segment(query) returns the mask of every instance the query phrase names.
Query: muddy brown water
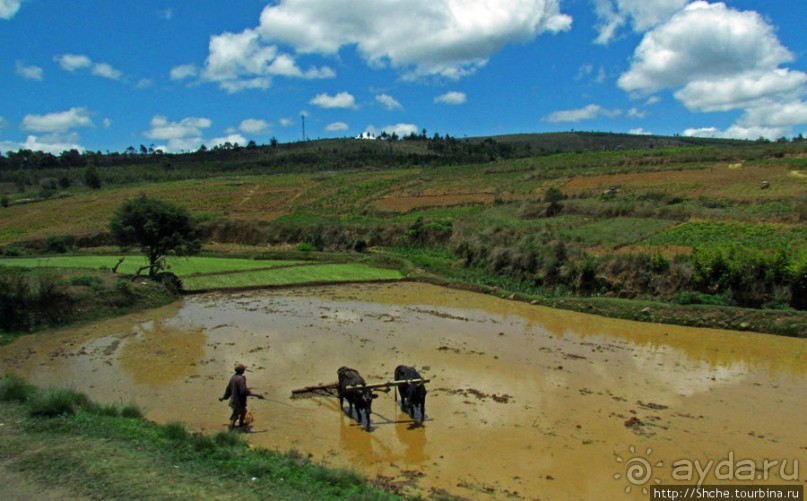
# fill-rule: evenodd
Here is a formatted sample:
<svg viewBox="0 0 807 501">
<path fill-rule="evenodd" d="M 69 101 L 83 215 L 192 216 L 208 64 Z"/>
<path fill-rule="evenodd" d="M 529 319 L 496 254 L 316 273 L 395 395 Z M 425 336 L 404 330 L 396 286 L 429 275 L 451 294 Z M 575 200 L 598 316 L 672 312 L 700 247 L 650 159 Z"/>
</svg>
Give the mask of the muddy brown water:
<svg viewBox="0 0 807 501">
<path fill-rule="evenodd" d="M 539 307 L 485 295 L 413 283 L 317 287 L 290 290 L 192 296 L 174 305 L 76 328 L 24 337 L 0 349 L 3 372 L 16 373 L 39 385 L 67 385 L 103 402 L 136 402 L 154 422 L 184 421 L 190 429 L 211 433 L 224 430 L 229 408 L 218 400 L 236 362 L 246 363 L 249 386 L 266 393 L 267 401 L 249 401 L 257 422 L 248 438 L 256 446 L 299 451 L 328 466 L 350 467 L 410 493 L 446 492 L 471 499 L 649 499 L 642 491 L 655 483 L 698 483 L 698 469 L 712 464 L 705 483 L 749 483 L 749 463 L 756 483 L 804 484 L 807 470 L 807 367 L 804 340 L 766 335 L 629 322 Z M 398 407 L 392 393 L 381 393 L 374 404 L 373 429 L 369 434 L 339 409 L 334 397 L 290 398 L 292 389 L 335 381 L 338 366 L 358 368 L 368 382 L 389 381 L 397 364 L 414 365 L 428 378 L 427 421 L 419 428 Z M 763 460 L 779 462 L 766 469 Z"/>
</svg>

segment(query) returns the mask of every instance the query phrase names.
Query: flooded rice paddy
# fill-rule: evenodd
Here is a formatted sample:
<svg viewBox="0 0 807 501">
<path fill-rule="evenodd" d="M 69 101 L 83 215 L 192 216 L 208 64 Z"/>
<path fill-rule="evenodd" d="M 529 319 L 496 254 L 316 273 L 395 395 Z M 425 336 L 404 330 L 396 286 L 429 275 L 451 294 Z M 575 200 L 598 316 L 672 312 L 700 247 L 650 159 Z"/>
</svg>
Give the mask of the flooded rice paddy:
<svg viewBox="0 0 807 501">
<path fill-rule="evenodd" d="M 28 336 L 0 349 L 2 368 L 41 385 L 67 385 L 103 402 L 136 402 L 154 422 L 183 421 L 189 429 L 213 433 L 225 429 L 229 408 L 218 400 L 236 363 L 246 363 L 249 384 L 268 398 L 249 402 L 256 419 L 249 441 L 258 446 L 298 451 L 326 465 L 352 468 L 406 492 L 428 495 L 440 492 L 476 499 L 649 499 L 642 491 L 657 483 L 698 483 L 698 468 L 713 463 L 704 483 L 750 483 L 748 468 L 716 479 L 714 466 L 722 460 L 753 467 L 754 483 L 805 484 L 807 465 L 807 364 L 804 340 L 766 335 L 629 322 L 552 309 L 418 283 L 316 287 L 290 290 L 192 296 L 172 306 L 67 330 Z M 369 383 L 387 381 L 398 364 L 414 365 L 428 379 L 427 421 L 419 428 L 398 407 L 392 393 L 382 393 L 374 403 L 373 430 L 368 434 L 342 411 L 334 397 L 290 398 L 292 389 L 336 380 L 336 369 L 343 365 L 358 369 Z M 764 460 L 779 462 L 766 468 Z"/>
</svg>

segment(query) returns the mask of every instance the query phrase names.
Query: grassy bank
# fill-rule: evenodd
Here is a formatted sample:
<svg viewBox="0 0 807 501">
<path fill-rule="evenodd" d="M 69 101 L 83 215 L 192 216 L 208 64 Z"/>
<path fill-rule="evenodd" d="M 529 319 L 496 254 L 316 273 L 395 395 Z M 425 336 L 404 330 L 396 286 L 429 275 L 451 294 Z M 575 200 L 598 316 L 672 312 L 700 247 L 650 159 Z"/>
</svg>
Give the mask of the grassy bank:
<svg viewBox="0 0 807 501">
<path fill-rule="evenodd" d="M 149 280 L 133 281 L 129 278 L 106 271 L 76 268 L 28 268 L 0 265 L 0 344 L 8 343 L 20 335 L 38 330 L 115 316 L 168 304 L 176 300 L 178 296 L 161 283 Z"/>
<path fill-rule="evenodd" d="M 334 283 L 364 281 L 395 280 L 404 278 L 399 271 L 370 265 L 360 262 L 330 262 L 330 257 L 304 260 L 298 259 L 254 259 L 225 257 L 196 256 L 169 259 L 169 270 L 181 278 L 184 291 L 193 292 L 215 289 L 231 289 L 267 286 L 287 286 L 314 283 Z M 102 271 L 110 269 L 124 257 L 117 271 L 122 274 L 134 274 L 143 262 L 143 256 L 89 255 L 53 256 L 0 259 L 0 266 L 27 267 L 42 269 L 64 268 L 74 273 L 79 269 Z"/>
<path fill-rule="evenodd" d="M 409 253 L 404 261 L 409 263 L 405 266 L 409 271 L 408 278 L 454 288 L 466 289 L 533 304 L 620 319 L 695 327 L 757 332 L 803 338 L 807 337 L 807 312 L 794 310 L 782 310 L 743 308 L 728 306 L 696 304 L 679 304 L 654 300 L 625 299 L 610 297 L 585 297 L 548 291 L 533 284 L 509 277 L 491 273 L 484 269 L 459 267 L 455 266 L 447 259 L 442 259 L 431 254 L 417 256 Z"/>
<path fill-rule="evenodd" d="M 103 405 L 91 402 L 84 395 L 67 390 L 53 389 L 41 390 L 6 375 L 0 382 L 0 478 L 14 480 L 3 488 L 11 497 L 26 498 L 33 494 L 49 494 L 61 497 L 103 499 L 282 499 L 294 500 L 363 499 L 393 500 L 402 498 L 371 484 L 353 471 L 323 468 L 294 452 L 284 453 L 249 447 L 243 436 L 235 432 L 223 432 L 210 436 L 189 432 L 180 423 L 160 425 L 144 420 L 136 407 Z"/>
<path fill-rule="evenodd" d="M 797 337 L 807 337 L 807 311 L 758 309 L 704 304 L 679 304 L 654 300 L 631 300 L 603 296 L 584 297 L 547 289 L 516 278 L 490 272 L 487 268 L 458 266 L 451 255 L 432 252 L 414 253 L 411 248 L 390 249 L 369 254 L 347 253 L 309 253 L 261 250 L 259 259 L 246 258 L 255 247 L 243 246 L 229 252 L 237 252 L 239 257 L 203 256 L 172 259 L 171 269 L 179 274 L 188 293 L 209 290 L 291 286 L 311 284 L 410 279 L 427 281 L 455 288 L 464 288 L 541 305 L 629 320 L 710 328 L 750 331 Z M 64 256 L 0 260 L 0 272 L 11 264 L 36 266 L 26 273 L 33 276 L 43 276 L 69 286 L 61 288 L 72 297 L 67 315 L 37 315 L 36 309 L 26 308 L 32 318 L 38 322 L 16 332 L 26 332 L 39 328 L 105 317 L 168 303 L 176 297 L 159 284 L 144 279 L 133 282 L 104 270 L 120 258 L 112 255 L 98 256 Z M 0 342 L 8 342 L 14 335 L 0 333 Z M 130 266 L 135 267 L 137 256 L 132 256 Z M 55 264 L 66 268 L 49 268 Z"/>
</svg>

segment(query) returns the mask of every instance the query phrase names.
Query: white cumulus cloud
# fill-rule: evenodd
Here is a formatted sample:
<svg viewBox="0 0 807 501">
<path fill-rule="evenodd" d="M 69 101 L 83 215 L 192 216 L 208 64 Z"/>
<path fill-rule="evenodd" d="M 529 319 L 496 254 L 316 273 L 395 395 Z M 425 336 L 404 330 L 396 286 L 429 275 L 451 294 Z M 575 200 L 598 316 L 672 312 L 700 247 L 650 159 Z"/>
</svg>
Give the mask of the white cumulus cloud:
<svg viewBox="0 0 807 501">
<path fill-rule="evenodd" d="M 193 64 L 186 64 L 173 67 L 170 71 L 170 80 L 182 80 L 187 78 L 196 77 L 199 72 L 198 68 Z"/>
<path fill-rule="evenodd" d="M 115 80 L 118 80 L 122 78 L 123 74 L 122 72 L 114 68 L 110 65 L 106 63 L 97 63 L 93 65 L 91 70 L 92 74 L 98 76 Z"/>
<path fill-rule="evenodd" d="M 145 136 L 155 140 L 169 141 L 166 145 L 160 145 L 158 148 L 168 152 L 192 151 L 197 149 L 206 142 L 203 136 L 203 130 L 208 128 L 213 124 L 210 119 L 202 117 L 187 117 L 177 121 L 169 121 L 165 116 L 157 115 L 152 118 L 150 124 L 151 128 L 145 132 Z M 222 144 L 227 141 L 214 142 L 221 138 L 217 138 L 211 145 Z"/>
<path fill-rule="evenodd" d="M 22 77 L 27 79 L 39 81 L 43 80 L 44 72 L 42 68 L 34 65 L 27 65 L 21 61 L 16 61 L 16 74 Z"/>
<path fill-rule="evenodd" d="M 404 109 L 400 102 L 393 97 L 386 94 L 381 94 L 376 96 L 376 101 L 380 103 L 384 106 L 389 110 L 399 110 Z"/>
<path fill-rule="evenodd" d="M 222 146 L 229 142 L 231 146 L 232 145 L 247 146 L 248 141 L 243 135 L 239 134 L 230 134 L 224 137 L 214 138 L 209 141 L 210 146 Z"/>
<path fill-rule="evenodd" d="M 79 69 L 90 67 L 92 63 L 91 59 L 85 55 L 68 54 L 64 54 L 55 58 L 62 68 L 67 71 L 73 72 Z"/>
<path fill-rule="evenodd" d="M 467 101 L 467 97 L 465 93 L 461 92 L 454 91 L 450 91 L 434 98 L 434 103 L 439 103 L 453 105 L 458 105 L 463 104 Z"/>
<path fill-rule="evenodd" d="M 260 119 L 245 119 L 240 123 L 239 128 L 240 131 L 249 134 L 258 134 L 266 132 L 270 129 L 269 123 L 264 120 Z"/>
<path fill-rule="evenodd" d="M 726 111 L 735 109 L 752 107 L 756 103 L 771 96 L 787 97 L 791 94 L 795 97 L 804 92 L 804 88 L 807 83 L 807 73 L 785 69 L 773 69 L 766 71 L 751 71 L 732 76 L 710 80 L 699 80 L 691 82 L 675 93 L 675 97 L 691 110 L 706 111 Z"/>
<path fill-rule="evenodd" d="M 17 13 L 20 8 L 21 4 L 21 0 L 0 0 L 0 18 L 6 20 L 10 19 Z"/>
<path fill-rule="evenodd" d="M 0 151 L 16 151 L 20 149 L 39 151 L 56 154 L 73 149 L 80 151 L 86 149 L 79 145 L 77 134 L 67 134 L 65 135 L 57 134 L 42 136 L 28 135 L 23 143 L 8 141 L 0 141 Z"/>
<path fill-rule="evenodd" d="M 682 133 L 687 136 L 750 139 L 757 139 L 761 137 L 772 139 L 791 136 L 794 125 L 800 125 L 807 124 L 807 103 L 800 101 L 785 103 L 772 102 L 756 106 L 747 110 L 736 122 L 726 129 L 720 129 L 712 127 L 688 128 Z"/>
<path fill-rule="evenodd" d="M 774 28 L 756 12 L 731 9 L 724 4 L 695 1 L 647 33 L 635 51 L 629 70 L 620 76 L 618 84 L 623 90 L 636 95 L 648 95 L 663 89 L 675 89 L 674 97 L 691 111 L 712 112 L 745 109 L 745 114 L 731 127 L 723 131 L 705 127 L 686 129 L 685 134 L 711 135 L 730 137 L 756 138 L 761 135 L 787 133 L 790 127 L 804 122 L 770 124 L 766 113 L 757 110 L 797 109 L 807 91 L 807 73 L 780 67 L 794 59 L 793 54 L 778 40 Z M 800 114 L 787 115 L 795 121 Z"/>
<path fill-rule="evenodd" d="M 544 32 L 556 33 L 571 28 L 572 18 L 560 12 L 559 0 L 412 0 L 405 2 L 366 0 L 281 0 L 278 4 L 265 7 L 260 17 L 260 24 L 256 29 L 268 43 L 288 44 L 300 54 L 336 55 L 343 47 L 354 47 L 367 63 L 373 66 L 389 66 L 401 70 L 410 77 L 436 75 L 451 78 L 460 78 L 483 66 L 491 55 L 508 44 L 528 42 Z"/>
<path fill-rule="evenodd" d="M 344 91 L 332 96 L 325 93 L 319 94 L 310 100 L 310 104 L 318 106 L 322 108 L 345 108 L 354 109 L 358 108 L 355 101 L 355 97 L 349 93 Z"/>
<path fill-rule="evenodd" d="M 96 76 L 116 80 L 122 79 L 123 73 L 107 63 L 102 63 L 94 62 L 88 56 L 79 54 L 63 54 L 54 58 L 64 70 L 71 72 L 75 72 L 82 69 L 89 68 L 92 74 Z"/>
<path fill-rule="evenodd" d="M 577 122 L 594 119 L 603 116 L 610 118 L 614 118 L 621 115 L 622 111 L 617 109 L 611 110 L 596 104 L 591 104 L 579 109 L 563 110 L 554 112 L 544 117 L 545 121 L 554 123 L 563 122 Z"/>
<path fill-rule="evenodd" d="M 38 132 L 63 133 L 75 128 L 82 127 L 89 127 L 93 126 L 89 111 L 85 108 L 75 107 L 63 112 L 57 112 L 41 115 L 29 114 L 24 117 L 22 123 L 22 129 Z"/>
<path fill-rule="evenodd" d="M 188 117 L 176 122 L 169 122 L 165 116 L 158 115 L 153 117 L 150 124 L 152 128 L 146 132 L 146 136 L 152 139 L 161 140 L 169 140 L 193 138 L 197 137 L 201 138 L 203 129 L 209 128 L 212 124 L 211 119 L 200 117 Z"/>
<path fill-rule="evenodd" d="M 595 5 L 595 11 L 599 18 L 597 44 L 607 44 L 617 36 L 619 28 L 630 24 L 635 32 L 642 33 L 668 19 L 674 14 L 682 9 L 690 0 L 593 0 Z"/>
<path fill-rule="evenodd" d="M 294 77 L 309 79 L 331 78 L 336 74 L 328 67 L 312 67 L 304 71 L 298 67 L 295 60 L 291 55 L 281 52 L 276 45 L 266 43 L 258 32 L 250 28 L 240 33 L 225 33 L 211 37 L 209 44 L 209 54 L 205 62 L 201 75 L 204 80 L 217 83 L 223 89 L 231 93 L 247 89 L 269 89 L 274 76 Z M 172 79 L 180 79 L 195 75 L 195 65 L 183 65 L 172 69 Z"/>
<path fill-rule="evenodd" d="M 395 134 L 399 137 L 409 136 L 413 133 L 417 134 L 419 131 L 417 125 L 409 123 L 399 123 L 397 124 L 387 125 L 379 129 L 371 125 L 366 128 L 365 131 L 375 136 L 379 136 L 383 131 L 390 135 Z"/>
<path fill-rule="evenodd" d="M 619 78 L 619 87 L 630 92 L 653 92 L 663 88 L 682 86 L 694 81 L 735 76 L 751 71 L 772 70 L 782 63 L 791 61 L 794 57 L 777 39 L 772 27 L 764 21 L 758 13 L 749 11 L 743 12 L 730 9 L 721 3 L 714 4 L 698 1 L 672 17 L 670 21 L 647 33 L 634 53 L 631 68 Z"/>
<path fill-rule="evenodd" d="M 325 127 L 325 130 L 330 132 L 339 131 L 343 131 L 348 130 L 349 127 L 347 123 L 339 121 L 340 122 L 335 122 L 330 124 Z"/>
</svg>

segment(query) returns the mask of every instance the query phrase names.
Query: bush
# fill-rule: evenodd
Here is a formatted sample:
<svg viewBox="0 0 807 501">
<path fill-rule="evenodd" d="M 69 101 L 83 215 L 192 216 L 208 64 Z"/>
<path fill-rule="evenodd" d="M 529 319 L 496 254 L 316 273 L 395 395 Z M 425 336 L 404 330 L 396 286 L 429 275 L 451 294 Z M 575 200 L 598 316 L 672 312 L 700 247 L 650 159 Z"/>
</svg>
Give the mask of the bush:
<svg viewBox="0 0 807 501">
<path fill-rule="evenodd" d="M 161 428 L 163 434 L 167 439 L 175 441 L 183 441 L 187 439 L 190 434 L 187 430 L 184 424 L 180 422 L 173 422 L 165 425 Z"/>
<path fill-rule="evenodd" d="M 91 407 L 91 403 L 87 396 L 82 393 L 67 389 L 52 388 L 39 393 L 32 399 L 29 411 L 30 416 L 48 417 L 52 417 L 75 414 L 81 407 Z"/>
<path fill-rule="evenodd" d="M 710 294 L 728 294 L 738 306 L 756 308 L 776 302 L 782 302 L 781 289 L 789 287 L 798 289 L 798 280 L 790 269 L 791 258 L 786 252 L 780 251 L 771 256 L 744 248 L 730 247 L 726 248 L 695 249 L 693 256 L 696 286 L 698 291 Z"/>
<path fill-rule="evenodd" d="M 45 245 L 45 250 L 50 253 L 58 253 L 63 254 L 67 252 L 73 248 L 73 238 L 69 236 L 52 236 L 47 238 Z"/>
<path fill-rule="evenodd" d="M 799 310 L 807 310 L 807 260 L 806 260 L 794 266 L 792 281 L 790 287 L 790 306 Z"/>
<path fill-rule="evenodd" d="M 18 245 L 13 244 L 3 248 L 2 255 L 8 257 L 19 257 L 27 255 L 28 251 L 23 247 Z"/>
<path fill-rule="evenodd" d="M 683 305 L 703 305 L 726 306 L 731 306 L 731 301 L 724 295 L 713 295 L 692 291 L 681 291 L 673 297 L 673 303 Z"/>
<path fill-rule="evenodd" d="M 0 381 L 0 401 L 7 402 L 11 401 L 24 402 L 31 400 L 37 394 L 37 388 L 27 383 L 22 379 L 13 375 L 5 375 Z"/>
<path fill-rule="evenodd" d="M 297 246 L 297 250 L 303 252 L 310 252 L 317 251 L 317 249 L 314 245 L 314 244 L 307 242 L 300 242 Z"/>
<path fill-rule="evenodd" d="M 132 403 L 133 404 L 128 404 L 122 407 L 120 411 L 120 416 L 127 418 L 133 418 L 140 419 L 144 417 L 144 415 L 142 411 L 137 405 Z"/>
<path fill-rule="evenodd" d="M 75 286 L 79 286 L 94 287 L 99 285 L 103 282 L 100 277 L 89 275 L 82 275 L 70 278 L 70 285 Z"/>
<path fill-rule="evenodd" d="M 245 446 L 247 443 L 241 434 L 228 431 L 223 431 L 225 432 L 220 432 L 214 435 L 213 442 L 217 445 L 223 447 L 238 447 Z"/>
</svg>

